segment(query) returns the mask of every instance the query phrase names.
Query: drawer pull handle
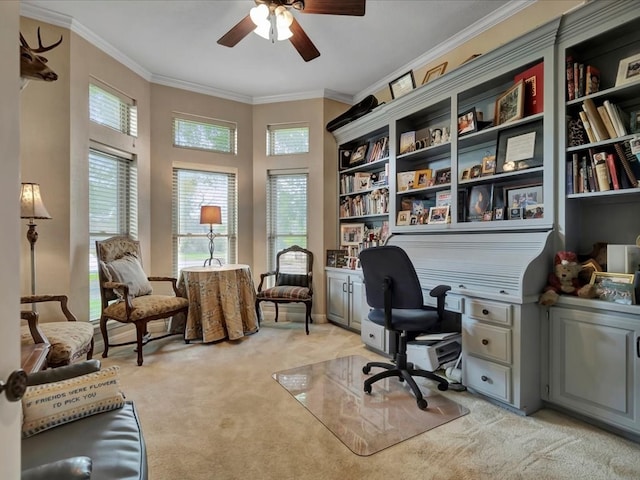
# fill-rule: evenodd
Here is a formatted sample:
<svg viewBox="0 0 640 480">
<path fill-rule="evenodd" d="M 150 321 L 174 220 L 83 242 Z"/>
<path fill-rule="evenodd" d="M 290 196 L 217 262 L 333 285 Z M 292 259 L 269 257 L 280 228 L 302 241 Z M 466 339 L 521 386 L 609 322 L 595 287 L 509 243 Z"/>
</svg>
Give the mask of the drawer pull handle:
<svg viewBox="0 0 640 480">
<path fill-rule="evenodd" d="M 457 288 L 466 288 L 465 285 L 461 284 L 457 286 L 459 287 Z"/>
<path fill-rule="evenodd" d="M 489 340 L 487 339 L 482 339 L 481 343 L 486 346 L 487 345 L 489 344 Z"/>
<path fill-rule="evenodd" d="M 483 375 L 482 377 L 481 375 L 481 379 L 483 382 L 487 382 L 488 381 L 488 377 Z"/>
<path fill-rule="evenodd" d="M 500 290 L 499 293 L 502 294 L 507 294 L 507 291 L 503 290 Z"/>
<path fill-rule="evenodd" d="M 489 313 L 490 312 L 486 309 L 483 309 L 482 311 L 483 315 L 488 315 Z"/>
<path fill-rule="evenodd" d="M 371 333 L 369 334 L 369 338 L 375 338 L 375 335 Z"/>
</svg>

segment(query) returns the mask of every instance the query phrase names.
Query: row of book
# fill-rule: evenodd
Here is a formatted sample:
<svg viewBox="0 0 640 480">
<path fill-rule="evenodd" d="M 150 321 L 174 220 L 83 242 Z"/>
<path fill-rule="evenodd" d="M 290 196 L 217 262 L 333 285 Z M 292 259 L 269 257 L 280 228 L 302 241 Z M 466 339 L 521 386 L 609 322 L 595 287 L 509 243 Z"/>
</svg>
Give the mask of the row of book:
<svg viewBox="0 0 640 480">
<path fill-rule="evenodd" d="M 595 150 L 591 147 L 588 151 L 572 153 L 571 160 L 567 162 L 566 183 L 566 190 L 567 194 L 596 192 L 638 187 L 638 178 L 640 178 L 640 163 L 635 155 L 631 153 L 631 149 L 629 141 L 615 143 L 612 148 Z"/>
<path fill-rule="evenodd" d="M 627 135 L 629 131 L 627 127 L 630 121 L 630 116 L 618 106 L 612 103 L 608 100 L 604 100 L 603 105 L 597 106 L 591 99 L 587 98 L 582 104 L 582 110 L 579 114 L 584 129 L 590 142 L 596 142 L 616 138 Z"/>
<path fill-rule="evenodd" d="M 344 197 L 341 201 L 339 214 L 341 218 L 345 218 L 357 216 L 385 214 L 388 213 L 389 195 L 388 189 L 382 188 L 364 194 Z"/>
<path fill-rule="evenodd" d="M 600 72 L 598 68 L 592 65 L 586 65 L 582 63 L 574 61 L 573 57 L 569 56 L 566 59 L 567 99 L 572 100 L 591 94 L 598 92 L 600 87 Z"/>
</svg>

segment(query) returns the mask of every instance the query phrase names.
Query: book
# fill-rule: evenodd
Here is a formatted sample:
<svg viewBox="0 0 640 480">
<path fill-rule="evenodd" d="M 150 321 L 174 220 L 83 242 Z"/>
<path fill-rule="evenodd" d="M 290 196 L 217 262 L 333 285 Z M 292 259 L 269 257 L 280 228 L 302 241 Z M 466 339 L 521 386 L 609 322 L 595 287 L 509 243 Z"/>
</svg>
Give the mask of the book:
<svg viewBox="0 0 640 480">
<path fill-rule="evenodd" d="M 620 186 L 618 180 L 618 175 L 613 154 L 607 154 L 606 160 L 610 175 L 612 185 L 614 190 L 619 190 Z"/>
<path fill-rule="evenodd" d="M 607 109 L 604 105 L 597 107 L 598 112 L 604 124 L 608 134 L 609 134 L 610 138 L 615 138 L 619 136 L 613 124 Z"/>
<path fill-rule="evenodd" d="M 578 66 L 578 97 L 581 97 L 585 95 L 585 68 L 584 64 L 580 63 Z"/>
<path fill-rule="evenodd" d="M 573 172 L 573 161 L 567 161 L 566 163 L 565 174 L 566 179 L 565 183 L 566 187 L 566 194 L 569 195 L 574 193 Z"/>
<path fill-rule="evenodd" d="M 575 98 L 574 84 L 573 65 L 573 56 L 567 56 L 565 61 L 566 69 L 566 74 L 567 96 L 567 100 L 574 100 Z"/>
<path fill-rule="evenodd" d="M 585 111 L 580 111 L 579 116 L 586 134 L 589 140 L 589 142 L 593 143 L 597 141 L 589 120 Z"/>
<path fill-rule="evenodd" d="M 525 92 L 525 116 L 531 115 L 543 112 L 544 98 L 544 63 L 541 62 L 514 76 L 514 84 L 523 79 Z"/>
<path fill-rule="evenodd" d="M 579 92 L 579 63 L 575 62 L 574 62 L 573 66 L 574 88 L 574 98 L 577 98 L 576 99 L 580 97 Z"/>
<path fill-rule="evenodd" d="M 599 188 L 599 191 L 606 191 L 610 190 L 608 169 L 606 161 L 600 161 L 596 163 L 596 176 Z"/>
<path fill-rule="evenodd" d="M 599 91 L 600 81 L 600 70 L 592 65 L 587 65 L 586 70 L 585 77 L 585 95 L 593 94 Z"/>
<path fill-rule="evenodd" d="M 636 188 L 638 185 L 638 177 L 632 168 L 631 163 L 624 145 L 627 142 L 613 144 L 621 164 L 631 186 Z M 637 164 L 637 158 L 635 163 Z M 630 148 L 629 153 L 630 155 Z"/>
<path fill-rule="evenodd" d="M 605 140 L 610 138 L 595 105 L 592 99 L 587 98 L 583 101 L 582 106 L 583 109 L 586 113 L 588 118 L 592 129 L 595 135 L 596 141 L 600 141 Z"/>
<path fill-rule="evenodd" d="M 579 181 L 579 161 L 578 154 L 574 153 L 572 158 L 573 188 L 573 193 L 578 193 L 579 191 L 578 183 Z"/>
<path fill-rule="evenodd" d="M 612 104 L 609 100 L 604 100 L 603 105 L 608 113 L 613 125 L 616 132 L 616 136 L 622 136 L 626 135 L 626 129 L 621 119 L 620 115 L 620 111 L 616 105 Z M 615 138 L 614 136 L 610 138 Z"/>
</svg>

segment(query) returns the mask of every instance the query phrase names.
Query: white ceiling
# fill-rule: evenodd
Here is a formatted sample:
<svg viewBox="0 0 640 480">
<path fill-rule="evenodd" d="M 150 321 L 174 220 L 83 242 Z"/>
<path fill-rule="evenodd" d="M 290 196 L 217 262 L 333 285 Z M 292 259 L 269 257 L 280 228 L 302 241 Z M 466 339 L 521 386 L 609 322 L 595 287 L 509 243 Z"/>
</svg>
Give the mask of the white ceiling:
<svg viewBox="0 0 640 480">
<path fill-rule="evenodd" d="M 289 41 L 272 43 L 251 33 L 233 48 L 217 45 L 217 40 L 246 15 L 255 4 L 253 0 L 175 0 L 21 0 L 21 13 L 25 16 L 72 29 L 152 82 L 195 90 L 249 103 L 263 103 L 281 100 L 322 96 L 355 102 L 386 87 L 388 82 L 407 71 L 424 65 L 448 50 L 523 8 L 535 0 L 367 0 L 365 17 L 306 14 L 294 11 L 295 17 L 321 53 L 319 58 L 305 63 Z"/>
</svg>

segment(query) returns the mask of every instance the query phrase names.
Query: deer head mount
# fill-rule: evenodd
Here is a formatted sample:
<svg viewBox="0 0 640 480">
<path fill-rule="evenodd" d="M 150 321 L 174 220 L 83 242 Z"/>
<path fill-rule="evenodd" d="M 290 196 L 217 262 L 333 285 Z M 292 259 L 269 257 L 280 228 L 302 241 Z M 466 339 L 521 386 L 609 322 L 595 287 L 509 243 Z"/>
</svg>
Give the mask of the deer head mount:
<svg viewBox="0 0 640 480">
<path fill-rule="evenodd" d="M 42 80 L 51 82 L 57 80 L 57 74 L 47 66 L 47 58 L 37 54 L 49 51 L 58 46 L 63 40 L 62 36 L 57 42 L 47 47 L 43 46 L 40 33 L 39 26 L 37 31 L 38 43 L 38 48 L 31 48 L 26 41 L 20 32 L 20 67 L 21 77 L 28 79 Z"/>
</svg>

